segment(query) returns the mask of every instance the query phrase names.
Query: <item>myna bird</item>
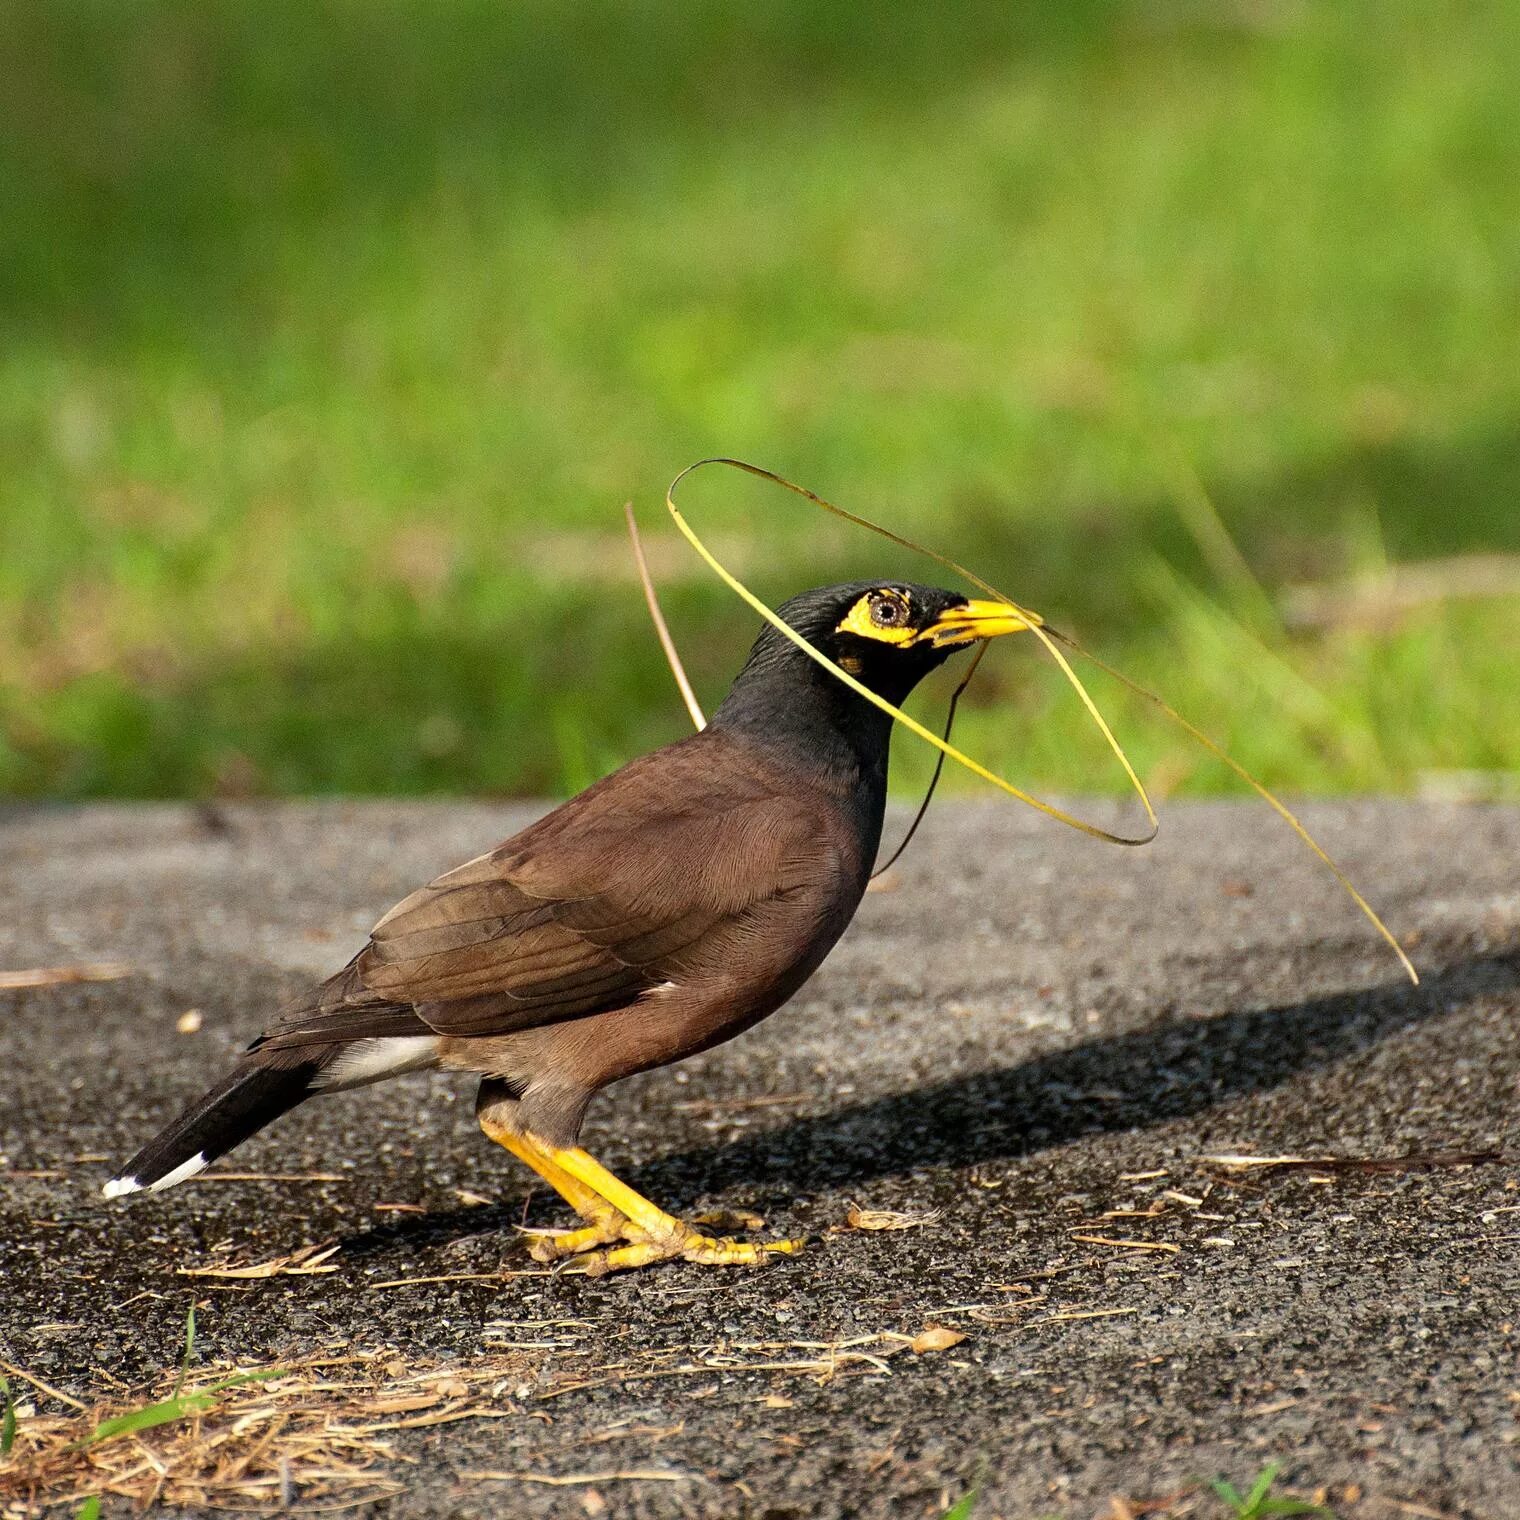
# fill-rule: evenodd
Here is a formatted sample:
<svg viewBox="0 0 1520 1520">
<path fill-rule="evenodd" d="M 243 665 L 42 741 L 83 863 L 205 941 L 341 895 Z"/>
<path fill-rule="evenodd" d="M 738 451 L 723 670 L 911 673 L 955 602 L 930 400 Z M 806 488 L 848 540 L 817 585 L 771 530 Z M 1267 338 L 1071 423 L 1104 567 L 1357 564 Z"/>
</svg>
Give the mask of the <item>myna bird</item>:
<svg viewBox="0 0 1520 1520">
<path fill-rule="evenodd" d="M 857 911 L 877 852 L 885 806 L 891 720 L 767 623 L 730 691 L 703 731 L 630 762 L 495 848 L 417 890 L 380 919 L 365 946 L 340 973 L 288 1004 L 229 1074 L 152 1141 L 104 1189 L 107 1198 L 181 1183 L 305 1099 L 424 1069 L 463 1070 L 481 1075 L 476 1111 L 482 1130 L 544 1178 L 585 1222 L 581 1229 L 535 1235 L 532 1255 L 594 1274 L 674 1258 L 703 1263 L 755 1263 L 801 1244 L 720 1239 L 664 1212 L 607 1171 L 577 1144 L 589 1098 L 611 1082 L 703 1051 L 740 1033 L 785 1003 L 818 967 Z M 778 609 L 783 620 L 873 691 L 897 705 L 956 649 L 1027 626 L 1012 607 L 917 584 L 864 582 L 806 591 Z"/>
</svg>

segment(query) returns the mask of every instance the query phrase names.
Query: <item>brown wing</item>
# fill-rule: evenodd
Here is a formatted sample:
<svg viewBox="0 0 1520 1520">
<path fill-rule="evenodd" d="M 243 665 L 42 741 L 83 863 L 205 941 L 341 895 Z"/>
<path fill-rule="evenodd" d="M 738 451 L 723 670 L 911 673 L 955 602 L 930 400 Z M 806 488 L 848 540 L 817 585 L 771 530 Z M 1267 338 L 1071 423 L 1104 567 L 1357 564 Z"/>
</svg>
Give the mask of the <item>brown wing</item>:
<svg viewBox="0 0 1520 1520">
<path fill-rule="evenodd" d="M 494 1035 L 626 1006 L 653 987 L 700 970 L 709 952 L 729 943 L 760 904 L 839 874 L 839 843 L 826 831 L 817 808 L 779 786 L 729 741 L 710 731 L 626 766 L 491 852 L 445 874 L 392 908 L 374 928 L 369 944 L 327 988 L 319 1006 L 295 1010 L 275 1038 L 330 1037 L 346 1011 L 373 1022 L 377 1008 L 402 1010 L 442 1035 Z"/>
</svg>

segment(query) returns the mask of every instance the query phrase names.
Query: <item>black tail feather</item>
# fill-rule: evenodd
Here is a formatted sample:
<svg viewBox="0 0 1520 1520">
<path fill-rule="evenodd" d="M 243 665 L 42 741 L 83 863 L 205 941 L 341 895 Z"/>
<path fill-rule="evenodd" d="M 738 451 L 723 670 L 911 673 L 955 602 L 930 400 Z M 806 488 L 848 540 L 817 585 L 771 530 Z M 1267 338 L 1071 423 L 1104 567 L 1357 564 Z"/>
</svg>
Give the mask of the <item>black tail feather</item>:
<svg viewBox="0 0 1520 1520">
<path fill-rule="evenodd" d="M 302 1101 L 312 1092 L 312 1081 L 322 1062 L 311 1060 L 285 1066 L 244 1062 L 141 1149 L 105 1191 L 108 1198 L 144 1189 L 159 1190 L 190 1177 Z"/>
</svg>

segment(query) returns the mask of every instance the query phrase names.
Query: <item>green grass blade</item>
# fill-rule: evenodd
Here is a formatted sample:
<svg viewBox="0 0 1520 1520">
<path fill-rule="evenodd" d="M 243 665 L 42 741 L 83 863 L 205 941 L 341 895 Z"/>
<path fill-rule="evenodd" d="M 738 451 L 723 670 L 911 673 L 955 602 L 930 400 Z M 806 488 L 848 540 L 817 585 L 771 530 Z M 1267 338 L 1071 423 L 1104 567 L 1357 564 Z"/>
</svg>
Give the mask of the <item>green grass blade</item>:
<svg viewBox="0 0 1520 1520">
<path fill-rule="evenodd" d="M 287 1375 L 287 1368 L 270 1368 L 228 1375 L 187 1393 L 177 1391 L 168 1399 L 104 1420 L 86 1437 L 76 1444 L 78 1448 L 88 1447 L 104 1441 L 158 1427 L 192 1415 L 204 1413 L 215 1407 L 218 1395 L 231 1388 L 269 1381 Z"/>
<path fill-rule="evenodd" d="M 1281 1470 L 1281 1465 L 1273 1463 L 1264 1467 L 1244 1497 L 1233 1484 L 1222 1478 L 1213 1480 L 1210 1485 L 1214 1493 L 1232 1510 L 1232 1520 L 1265 1520 L 1272 1516 L 1318 1515 L 1333 1520 L 1332 1512 L 1324 1507 L 1304 1500 L 1288 1497 L 1271 1497 L 1271 1490 Z"/>
<path fill-rule="evenodd" d="M 194 1351 L 196 1329 L 194 1300 L 191 1301 L 186 1320 L 184 1349 L 179 1373 L 172 1396 L 177 1397 L 183 1388 L 190 1366 Z"/>
<path fill-rule="evenodd" d="M 978 1494 L 974 1487 L 949 1510 L 945 1512 L 941 1520 L 969 1520 L 974 1511 Z"/>
<path fill-rule="evenodd" d="M 211 1391 L 181 1395 L 102 1421 L 82 1444 L 86 1446 L 95 1445 L 111 1439 L 164 1425 L 213 1408 L 217 1402 Z"/>
<path fill-rule="evenodd" d="M 1279 1464 L 1271 1463 L 1262 1469 L 1244 1503 L 1244 1507 L 1248 1513 L 1259 1512 L 1263 1503 L 1267 1498 L 1274 1483 L 1281 1469 Z"/>
<path fill-rule="evenodd" d="M 98 1496 L 90 1496 L 83 1501 L 76 1512 L 75 1520 L 99 1520 L 100 1514 L 100 1500 Z"/>
<path fill-rule="evenodd" d="M 1245 1501 L 1233 1484 L 1221 1478 L 1212 1481 L 1210 1486 L 1219 1498 L 1232 1507 L 1238 1515 L 1245 1513 Z"/>
<path fill-rule="evenodd" d="M 3 1416 L 0 1416 L 0 1457 L 8 1455 L 14 1445 L 17 1427 L 14 1398 L 8 1380 L 0 1376 L 0 1396 L 3 1396 L 4 1405 Z"/>
</svg>

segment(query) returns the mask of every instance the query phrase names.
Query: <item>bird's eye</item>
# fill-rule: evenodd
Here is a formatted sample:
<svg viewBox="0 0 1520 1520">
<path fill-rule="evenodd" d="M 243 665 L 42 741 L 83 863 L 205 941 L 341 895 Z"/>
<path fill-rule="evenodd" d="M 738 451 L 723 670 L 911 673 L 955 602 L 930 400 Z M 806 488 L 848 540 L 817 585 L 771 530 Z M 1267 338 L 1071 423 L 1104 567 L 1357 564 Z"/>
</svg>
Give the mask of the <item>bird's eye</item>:
<svg viewBox="0 0 1520 1520">
<path fill-rule="evenodd" d="M 895 628 L 903 626 L 907 622 L 908 612 L 905 603 L 896 597 L 885 594 L 878 594 L 871 599 L 870 608 L 872 622 L 878 627 L 887 628 Z"/>
</svg>

